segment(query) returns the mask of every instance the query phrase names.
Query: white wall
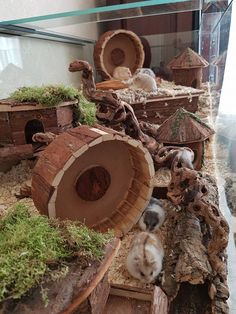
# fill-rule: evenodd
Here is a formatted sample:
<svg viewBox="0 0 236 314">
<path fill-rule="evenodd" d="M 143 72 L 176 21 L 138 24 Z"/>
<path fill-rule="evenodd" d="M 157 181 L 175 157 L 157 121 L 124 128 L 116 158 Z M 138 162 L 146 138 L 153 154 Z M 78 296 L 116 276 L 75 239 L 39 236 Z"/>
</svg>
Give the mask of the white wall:
<svg viewBox="0 0 236 314">
<path fill-rule="evenodd" d="M 77 87 L 80 86 L 80 75 L 77 73 L 70 73 L 68 70 L 69 63 L 77 58 L 86 59 L 88 60 L 88 51 L 78 45 L 61 43 L 53 41 L 34 39 L 22 37 L 18 37 L 0 36 L 0 98 L 8 97 L 9 93 L 22 86 L 31 86 L 51 84 L 63 84 Z"/>
<path fill-rule="evenodd" d="M 76 86 L 80 86 L 80 75 L 76 73 L 71 73 L 67 70 L 70 62 L 77 58 L 85 59 L 93 65 L 93 45 L 88 44 L 84 47 L 77 45 L 64 43 L 53 41 L 14 36 L 9 36 L 0 34 L 0 98 L 8 97 L 9 93 L 22 86 L 32 86 L 46 84 L 62 84 Z M 0 0 L 0 21 L 12 20 L 31 17 L 83 9 L 94 7 L 95 0 L 58 0 L 54 1 L 44 0 Z M 53 31 L 83 38 L 97 40 L 99 32 L 99 24 L 94 23 L 66 25 L 68 21 L 59 19 L 59 26 L 49 28 Z M 48 26 L 52 25 L 51 21 Z"/>
</svg>

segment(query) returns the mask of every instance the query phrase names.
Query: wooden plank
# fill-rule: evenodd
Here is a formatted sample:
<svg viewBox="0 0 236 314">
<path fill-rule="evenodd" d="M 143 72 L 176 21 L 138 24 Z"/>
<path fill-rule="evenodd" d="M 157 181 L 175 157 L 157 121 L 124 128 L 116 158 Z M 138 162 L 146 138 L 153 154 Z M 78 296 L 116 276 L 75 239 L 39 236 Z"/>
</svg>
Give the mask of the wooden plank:
<svg viewBox="0 0 236 314">
<path fill-rule="evenodd" d="M 107 300 L 109 296 L 110 287 L 107 274 L 104 277 L 92 292 L 88 298 L 81 304 L 80 304 L 75 313 L 80 314 L 103 314 L 106 304 Z"/>
<path fill-rule="evenodd" d="M 61 107 L 57 108 L 56 112 L 57 116 L 57 125 L 60 127 L 69 126 L 67 125 L 72 125 L 73 117 L 73 111 L 72 106 L 67 106 L 65 107 Z"/>
<path fill-rule="evenodd" d="M 139 292 L 140 293 L 152 295 L 153 293 L 154 286 L 152 285 L 149 286 L 144 288 L 145 287 L 140 287 L 128 285 L 111 283 L 111 288 L 118 289 L 126 290 L 135 292 Z"/>
<path fill-rule="evenodd" d="M 56 109 L 54 108 L 48 108 L 46 109 L 31 111 L 13 112 L 9 113 L 10 124 L 13 131 L 23 131 L 28 121 L 36 119 L 36 120 L 40 120 L 43 124 L 45 128 L 58 126 L 57 125 Z"/>
<path fill-rule="evenodd" d="M 134 291 L 112 287 L 110 290 L 110 295 L 113 295 L 122 297 L 131 298 L 139 300 L 148 301 L 152 301 L 153 297 L 152 294 L 148 293 Z"/>
<path fill-rule="evenodd" d="M 22 159 L 32 158 L 33 156 L 33 149 L 31 144 L 27 144 L 25 145 L 16 146 L 4 147 L 0 147 L 0 171 L 6 171 L 10 169 L 11 167 Z"/>
<path fill-rule="evenodd" d="M 151 314 L 167 314 L 168 312 L 168 301 L 167 297 L 160 287 L 156 286 L 154 288 L 152 304 L 151 310 Z"/>
<path fill-rule="evenodd" d="M 27 145 L 23 145 L 7 147 L 0 148 L 0 161 L 9 160 L 20 160 L 26 158 L 32 158 L 33 156 L 33 149 L 31 144 L 25 144 Z"/>
<path fill-rule="evenodd" d="M 150 301 L 145 301 L 133 299 L 130 299 L 122 297 L 111 295 L 110 295 L 103 314 L 150 314 L 150 311 L 151 305 Z"/>
<path fill-rule="evenodd" d="M 198 101 L 199 95 L 191 95 L 191 99 L 188 94 L 184 96 L 179 97 L 159 98 L 152 99 L 147 100 L 146 105 L 139 103 L 131 104 L 138 119 L 144 121 L 148 121 L 148 122 L 160 124 L 166 120 L 170 116 L 175 113 L 175 111 L 181 107 L 193 113 L 197 111 L 198 107 Z"/>
</svg>

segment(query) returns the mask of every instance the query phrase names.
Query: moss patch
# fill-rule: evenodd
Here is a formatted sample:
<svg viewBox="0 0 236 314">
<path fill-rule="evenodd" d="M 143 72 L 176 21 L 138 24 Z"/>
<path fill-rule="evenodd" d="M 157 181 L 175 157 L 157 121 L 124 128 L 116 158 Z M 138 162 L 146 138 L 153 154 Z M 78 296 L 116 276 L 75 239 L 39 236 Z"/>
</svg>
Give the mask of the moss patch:
<svg viewBox="0 0 236 314">
<path fill-rule="evenodd" d="M 82 92 L 80 92 L 79 97 L 80 101 L 79 104 L 74 105 L 74 116 L 75 126 L 79 123 L 89 125 L 93 125 L 97 123 L 96 114 L 96 107 L 94 103 L 90 102 L 83 96 Z"/>
<path fill-rule="evenodd" d="M 78 99 L 80 94 L 78 90 L 75 88 L 67 86 L 61 85 L 47 85 L 49 86 L 33 87 L 22 87 L 10 94 L 10 98 L 16 101 L 21 102 L 33 102 L 41 104 L 46 107 L 56 106 L 57 105 L 61 102 L 66 101 L 72 101 Z"/>
<path fill-rule="evenodd" d="M 97 123 L 96 114 L 96 108 L 95 104 L 88 101 L 83 95 L 81 91 L 75 88 L 67 86 L 61 85 L 47 85 L 49 86 L 35 87 L 22 87 L 10 94 L 10 99 L 19 102 L 28 102 L 37 103 L 47 107 L 57 106 L 60 103 L 64 101 L 70 101 L 79 100 L 79 103 L 73 106 L 73 122 L 74 126 L 81 124 L 93 125 L 93 124 Z"/>
<path fill-rule="evenodd" d="M 65 275 L 68 269 L 66 262 L 77 256 L 94 260 L 101 258 L 103 254 L 104 245 L 112 238 L 112 234 L 101 234 L 91 230 L 81 224 L 68 221 L 64 222 L 60 222 L 56 220 L 49 220 L 47 217 L 39 215 L 32 215 L 30 209 L 23 204 L 19 204 L 9 211 L 9 214 L 0 221 L 0 301 L 10 298 L 19 298 L 33 287 L 43 283 L 45 278 L 53 280 Z"/>
</svg>

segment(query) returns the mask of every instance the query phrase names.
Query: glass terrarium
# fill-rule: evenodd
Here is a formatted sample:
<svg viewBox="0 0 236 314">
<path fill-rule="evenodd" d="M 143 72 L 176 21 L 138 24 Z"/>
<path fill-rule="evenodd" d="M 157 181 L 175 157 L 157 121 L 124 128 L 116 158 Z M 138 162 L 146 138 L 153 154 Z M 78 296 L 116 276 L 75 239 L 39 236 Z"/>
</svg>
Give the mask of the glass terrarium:
<svg viewBox="0 0 236 314">
<path fill-rule="evenodd" d="M 68 203 L 66 199 L 68 181 L 71 186 L 71 194 L 74 198 L 70 209 L 74 220 L 78 215 L 74 207 L 82 204 L 90 211 L 90 225 L 100 225 L 100 219 L 104 230 L 115 226 L 122 231 L 116 234 L 124 236 L 118 256 L 110 270 L 111 294 L 121 297 L 120 307 L 129 296 L 135 300 L 137 312 L 143 307 L 143 313 L 152 306 L 153 314 L 159 311 L 157 300 L 163 305 L 163 313 L 167 313 L 168 294 L 169 300 L 169 313 L 209 313 L 215 307 L 221 308 L 221 313 L 228 313 L 227 301 L 228 293 L 226 278 L 226 255 L 224 249 L 227 243 L 227 224 L 219 212 L 218 207 L 229 222 L 232 231 L 236 232 L 235 212 L 236 166 L 235 160 L 236 146 L 235 117 L 233 99 L 235 56 L 232 31 L 234 24 L 235 4 L 231 1 L 212 1 L 164 0 L 128 1 L 110 0 L 68 1 L 38 6 L 25 0 L 13 8 L 10 3 L 3 6 L 0 23 L 0 99 L 7 98 L 15 89 L 37 85 L 58 84 L 69 85 L 81 89 L 81 80 L 87 98 L 97 104 L 97 119 L 107 127 L 113 118 L 112 130 L 107 131 L 101 126 L 82 128 L 82 141 L 72 141 L 70 131 L 64 137 L 70 137 L 70 158 L 66 161 L 68 142 L 59 136 L 52 139 L 54 150 L 45 157 L 51 170 L 57 156 L 56 146 L 65 147 L 65 155 L 58 159 L 57 172 L 48 186 L 44 194 L 41 182 L 46 182 L 42 158 L 37 175 L 40 179 L 35 194 L 45 213 L 63 213 L 62 218 L 66 217 L 64 210 Z M 164 226 L 163 234 L 171 234 L 173 241 L 166 244 L 168 254 L 162 279 L 153 284 L 138 282 L 129 277 L 125 265 L 125 255 L 130 245 L 131 237 L 137 233 L 137 226 L 128 233 L 129 227 L 134 225 L 151 196 L 151 189 L 154 197 L 162 199 L 162 207 L 168 207 L 168 222 L 174 226 Z M 185 160 L 191 157 L 191 162 L 185 166 L 198 176 L 193 185 L 205 180 L 205 185 L 189 194 L 182 208 L 177 205 L 178 199 L 171 175 L 172 167 L 162 162 L 170 152 L 177 155 L 176 146 L 179 152 L 185 152 Z M 4 138 L 5 125 L 15 125 L 21 114 L 18 105 L 1 100 L 0 105 L 0 139 Z M 228 281 L 230 293 L 229 305 L 231 309 L 236 308 L 236 302 L 234 294 L 234 261 L 236 253 L 232 234 L 230 234 L 228 256 L 229 274 Z M 129 84 L 141 68 L 151 69 L 155 85 L 154 89 L 141 85 L 132 89 Z M 49 121 L 49 128 L 69 126 L 62 110 L 50 108 L 37 115 L 34 120 L 43 120 L 46 111 L 50 117 L 59 116 L 56 126 Z M 200 216 L 198 204 L 188 214 L 186 209 L 196 196 L 202 197 L 209 191 L 210 195 L 206 209 Z M 114 177 L 118 178 L 115 187 L 109 195 L 111 203 L 102 202 L 101 213 L 95 217 L 96 204 L 87 207 L 86 202 L 104 200 Z M 116 131 L 122 131 L 125 144 L 121 151 L 113 144 L 101 153 L 99 146 L 105 147 L 113 140 L 122 139 Z M 113 104 L 119 102 L 121 110 L 112 115 L 104 104 L 105 100 Z M 24 130 L 10 130 L 7 135 L 11 140 L 24 138 Z M 122 79 L 115 77 L 114 72 L 119 66 L 127 69 L 128 76 Z M 191 176 L 180 182 L 180 191 L 188 190 Z M 7 108 L 17 108 L 17 113 L 9 119 Z M 132 117 L 123 129 L 119 123 L 125 117 Z M 109 155 L 120 160 L 119 167 L 114 167 Z M 92 199 L 86 196 L 90 187 L 97 191 Z M 103 156 L 102 167 L 98 164 L 94 154 Z M 81 202 L 76 201 L 74 184 L 79 195 L 83 194 Z M 93 161 L 90 167 L 88 158 L 82 158 L 85 151 Z M 215 247 L 219 246 L 223 251 L 214 255 Z M 151 181 L 149 173 L 154 173 L 153 158 L 156 174 Z M 155 139 L 155 145 L 148 143 L 149 136 Z M 81 154 L 73 151 L 73 145 L 78 146 Z M 82 163 L 74 164 L 76 158 L 81 158 Z M 0 158 L 4 144 L 0 142 Z M 31 144 L 31 132 L 26 144 Z M 127 182 L 122 183 L 123 171 Z M 167 267 L 176 269 L 170 274 Z M 90 144 L 93 135 L 96 144 Z M 130 165 L 126 171 L 122 164 Z M 216 263 L 208 261 L 210 255 Z M 176 170 L 182 167 L 177 161 Z M 69 180 L 73 174 L 74 185 Z M 87 138 L 85 147 L 80 145 Z M 105 167 L 112 168 L 116 175 Z M 11 147 L 17 144 L 12 140 Z M 169 202 L 175 198 L 174 205 Z M 138 125 L 142 130 L 134 129 Z M 60 182 L 65 181 L 61 189 Z M 180 257 L 176 263 L 176 254 Z M 215 129 L 216 135 L 212 138 Z"/>
</svg>

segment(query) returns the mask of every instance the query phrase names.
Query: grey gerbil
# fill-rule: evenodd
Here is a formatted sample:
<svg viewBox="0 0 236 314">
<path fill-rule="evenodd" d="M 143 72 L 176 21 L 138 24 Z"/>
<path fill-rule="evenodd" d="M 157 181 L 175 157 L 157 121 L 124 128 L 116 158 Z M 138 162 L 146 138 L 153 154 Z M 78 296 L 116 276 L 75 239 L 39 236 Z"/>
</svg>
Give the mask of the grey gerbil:
<svg viewBox="0 0 236 314">
<path fill-rule="evenodd" d="M 157 85 L 155 79 L 149 75 L 144 73 L 139 73 L 133 77 L 132 80 L 131 88 L 136 89 L 141 89 L 147 92 L 156 92 L 157 90 Z"/>
<path fill-rule="evenodd" d="M 153 234 L 145 232 L 141 232 L 132 239 L 130 250 L 128 254 L 126 264 L 128 272 L 135 278 L 145 283 L 149 283 L 154 282 L 157 277 L 161 271 L 162 267 L 162 262 L 164 254 L 163 246 L 157 236 Z"/>
<path fill-rule="evenodd" d="M 144 211 L 139 221 L 139 225 L 142 230 L 145 231 L 154 232 L 160 228 L 165 219 L 165 212 L 159 200 L 156 199 L 152 197 L 147 207 Z"/>
<path fill-rule="evenodd" d="M 155 79 L 156 78 L 155 74 L 151 69 L 147 68 L 139 68 L 135 71 L 134 75 L 137 75 L 139 73 L 146 74 L 150 76 Z"/>
</svg>

